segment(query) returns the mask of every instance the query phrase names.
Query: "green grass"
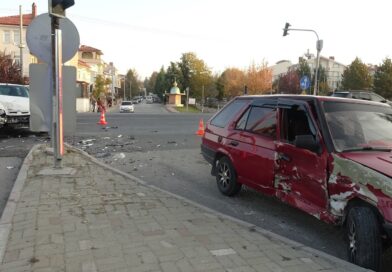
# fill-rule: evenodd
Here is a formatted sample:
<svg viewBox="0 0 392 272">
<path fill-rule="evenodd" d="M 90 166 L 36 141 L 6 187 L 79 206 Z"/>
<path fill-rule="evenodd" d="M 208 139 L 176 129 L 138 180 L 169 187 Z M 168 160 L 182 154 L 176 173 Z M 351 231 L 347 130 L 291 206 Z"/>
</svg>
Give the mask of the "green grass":
<svg viewBox="0 0 392 272">
<path fill-rule="evenodd" d="M 184 107 L 175 107 L 176 110 L 180 112 L 187 112 L 194 113 L 198 113 L 201 111 L 199 110 L 195 107 L 196 106 L 190 105 L 188 107 L 188 112 L 187 110 L 185 104 Z"/>
</svg>

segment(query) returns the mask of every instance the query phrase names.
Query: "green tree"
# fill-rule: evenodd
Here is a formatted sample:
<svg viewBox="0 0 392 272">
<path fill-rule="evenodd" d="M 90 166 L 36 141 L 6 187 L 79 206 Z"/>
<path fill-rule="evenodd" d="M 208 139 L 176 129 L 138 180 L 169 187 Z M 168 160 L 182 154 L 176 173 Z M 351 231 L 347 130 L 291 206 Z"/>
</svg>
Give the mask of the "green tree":
<svg viewBox="0 0 392 272">
<path fill-rule="evenodd" d="M 156 93 L 163 98 L 165 91 L 168 91 L 170 87 L 167 83 L 166 80 L 166 72 L 163 65 L 157 75 L 156 81 L 155 82 L 155 86 L 154 88 Z"/>
<path fill-rule="evenodd" d="M 375 92 L 386 98 L 391 99 L 392 97 L 392 62 L 390 58 L 386 58 L 380 66 L 378 66 L 375 72 L 374 79 L 373 88 Z"/>
<path fill-rule="evenodd" d="M 308 63 L 305 58 L 300 58 L 297 70 L 296 70 L 300 79 L 301 77 L 305 76 L 308 76 L 309 79 L 311 79 L 311 69 Z"/>
<path fill-rule="evenodd" d="M 173 85 L 174 81 L 178 82 L 177 83 L 178 88 L 182 91 L 183 91 L 184 87 L 183 82 L 183 78 L 182 73 L 178 65 L 178 63 L 173 62 L 172 61 L 166 71 L 166 85 L 170 87 L 169 90 Z"/>
<path fill-rule="evenodd" d="M 130 98 L 134 96 L 137 96 L 141 94 L 141 88 L 142 84 L 139 79 L 139 76 L 135 69 L 129 69 L 126 74 L 126 82 L 125 86 L 126 92 L 125 91 L 126 97 Z"/>
<path fill-rule="evenodd" d="M 146 88 L 147 92 L 156 92 L 155 88 L 156 82 L 158 76 L 158 72 L 154 71 L 149 78 L 148 77 L 145 81 L 144 87 Z"/>
<path fill-rule="evenodd" d="M 111 81 L 109 78 L 105 78 L 101 75 L 98 75 L 95 80 L 94 88 L 92 94 L 96 101 L 99 98 L 104 98 L 108 89 L 108 87 L 111 83 Z"/>
<path fill-rule="evenodd" d="M 328 84 L 328 76 L 326 70 L 323 66 L 320 65 L 318 75 L 319 79 L 319 83 L 318 90 L 319 88 L 318 94 L 321 95 L 326 95 L 330 92 L 330 88 Z"/>
<path fill-rule="evenodd" d="M 0 82 L 5 83 L 24 84 L 24 83 L 21 76 L 21 67 L 15 60 L 11 58 L 11 55 L 7 55 L 4 51 L 3 53 L 0 53 Z"/>
<path fill-rule="evenodd" d="M 357 57 L 345 70 L 342 76 L 342 86 L 344 90 L 367 90 L 371 88 L 372 83 L 372 79 L 367 66 Z"/>
</svg>

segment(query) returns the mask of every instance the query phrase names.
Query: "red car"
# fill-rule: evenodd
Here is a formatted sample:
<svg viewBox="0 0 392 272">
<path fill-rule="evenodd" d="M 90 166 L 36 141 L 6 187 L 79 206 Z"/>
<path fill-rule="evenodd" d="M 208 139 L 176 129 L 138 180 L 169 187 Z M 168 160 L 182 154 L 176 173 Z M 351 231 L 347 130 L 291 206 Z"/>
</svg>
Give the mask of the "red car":
<svg viewBox="0 0 392 272">
<path fill-rule="evenodd" d="M 376 270 L 380 269 L 382 251 L 391 245 L 392 229 L 392 108 L 382 103 L 332 97 L 292 95 L 272 95 L 270 96 L 244 96 L 235 98 L 207 122 L 201 146 L 203 156 L 212 166 L 212 174 L 216 176 L 217 186 L 222 194 L 232 196 L 239 192 L 242 185 L 251 187 L 265 194 L 274 196 L 328 223 L 346 226 L 347 245 L 349 260 L 357 265 Z"/>
</svg>

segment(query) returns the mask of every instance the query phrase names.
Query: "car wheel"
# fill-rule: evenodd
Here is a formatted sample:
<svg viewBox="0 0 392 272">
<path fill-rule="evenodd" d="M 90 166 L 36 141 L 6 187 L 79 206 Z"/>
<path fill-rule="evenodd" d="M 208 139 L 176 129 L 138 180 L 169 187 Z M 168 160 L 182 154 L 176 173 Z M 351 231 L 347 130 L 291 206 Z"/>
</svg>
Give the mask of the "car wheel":
<svg viewBox="0 0 392 272">
<path fill-rule="evenodd" d="M 380 226 L 376 216 L 370 208 L 366 207 L 354 207 L 349 210 L 346 225 L 346 231 L 348 255 L 349 261 L 362 267 L 378 271 L 380 267 L 382 251 L 382 242 L 380 232 Z"/>
<path fill-rule="evenodd" d="M 226 157 L 223 157 L 218 160 L 216 168 L 216 176 L 217 186 L 220 192 L 225 195 L 228 196 L 233 196 L 239 192 L 241 188 L 242 184 L 241 184 L 237 182 L 237 178 L 235 170 L 230 160 Z"/>
</svg>

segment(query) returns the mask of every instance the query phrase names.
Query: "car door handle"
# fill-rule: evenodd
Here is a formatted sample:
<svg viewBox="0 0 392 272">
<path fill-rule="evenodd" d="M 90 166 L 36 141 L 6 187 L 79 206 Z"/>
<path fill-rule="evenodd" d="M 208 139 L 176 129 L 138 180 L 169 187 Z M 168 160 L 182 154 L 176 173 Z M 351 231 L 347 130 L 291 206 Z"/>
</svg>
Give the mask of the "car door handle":
<svg viewBox="0 0 392 272">
<path fill-rule="evenodd" d="M 279 152 L 277 158 L 279 160 L 283 160 L 289 162 L 291 161 L 291 158 L 287 155 L 283 153 Z"/>
<path fill-rule="evenodd" d="M 229 145 L 236 146 L 240 145 L 239 144 L 239 142 L 237 141 L 231 141 L 230 140 Z"/>
</svg>

